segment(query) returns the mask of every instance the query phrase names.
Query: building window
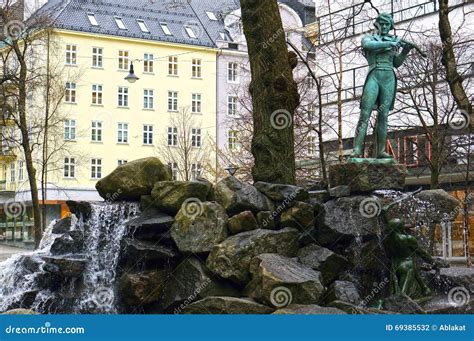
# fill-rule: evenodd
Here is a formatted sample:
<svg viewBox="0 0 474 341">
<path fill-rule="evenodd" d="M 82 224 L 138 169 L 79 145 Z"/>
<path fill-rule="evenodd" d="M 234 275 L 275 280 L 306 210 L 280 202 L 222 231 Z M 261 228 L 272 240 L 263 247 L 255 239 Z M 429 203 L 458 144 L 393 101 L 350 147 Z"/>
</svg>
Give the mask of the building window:
<svg viewBox="0 0 474 341">
<path fill-rule="evenodd" d="M 202 168 L 201 164 L 197 163 L 199 164 L 192 164 L 191 168 L 191 172 L 192 180 L 195 180 L 202 176 Z"/>
<path fill-rule="evenodd" d="M 154 71 L 154 56 L 155 55 L 146 53 L 145 55 L 144 53 L 144 72 L 149 73 L 153 73 Z"/>
<path fill-rule="evenodd" d="M 92 50 L 92 67 L 98 68 L 102 68 L 103 66 L 103 49 L 94 47 Z"/>
<path fill-rule="evenodd" d="M 97 105 L 102 105 L 103 93 L 102 91 L 103 89 L 102 85 L 98 85 L 94 84 L 93 86 L 92 84 L 92 104 Z"/>
<path fill-rule="evenodd" d="M 16 164 L 13 160 L 10 165 L 10 182 L 13 183 L 15 182 L 16 169 L 14 168 L 16 168 Z"/>
<path fill-rule="evenodd" d="M 119 87 L 118 94 L 118 106 L 121 107 L 128 107 L 128 88 L 126 87 Z"/>
<path fill-rule="evenodd" d="M 173 91 L 169 91 L 168 94 L 168 111 L 178 111 L 178 92 Z"/>
<path fill-rule="evenodd" d="M 68 82 L 66 83 L 65 98 L 65 102 L 68 103 L 76 103 L 76 83 Z"/>
<path fill-rule="evenodd" d="M 144 125 L 143 128 L 143 144 L 146 145 L 153 145 L 153 126 L 151 125 Z"/>
<path fill-rule="evenodd" d="M 417 136 L 413 136 L 411 137 L 405 137 L 404 140 L 404 158 L 405 164 L 409 167 L 415 167 L 419 165 L 419 159 L 418 138 Z"/>
<path fill-rule="evenodd" d="M 202 95 L 200 94 L 192 94 L 192 113 L 202 113 Z"/>
<path fill-rule="evenodd" d="M 68 157 L 64 159 L 64 177 L 67 178 L 75 178 L 76 165 L 76 161 L 75 158 L 70 158 Z"/>
<path fill-rule="evenodd" d="M 129 61 L 130 63 L 129 56 L 129 52 L 124 50 L 119 50 L 119 62 L 118 66 L 119 70 L 128 71 L 129 69 Z"/>
<path fill-rule="evenodd" d="M 154 107 L 154 90 L 149 89 L 145 89 L 144 92 L 144 109 L 153 109 Z"/>
<path fill-rule="evenodd" d="M 185 30 L 190 38 L 195 39 L 197 39 L 197 35 L 196 34 L 192 28 L 193 27 L 187 26 L 185 26 Z"/>
<path fill-rule="evenodd" d="M 126 164 L 129 162 L 126 160 L 118 160 L 118 166 L 121 166 Z"/>
<path fill-rule="evenodd" d="M 168 166 L 171 172 L 172 177 L 173 181 L 177 181 L 178 179 L 178 173 L 179 171 L 177 163 L 168 163 Z"/>
<path fill-rule="evenodd" d="M 24 161 L 22 160 L 20 160 L 18 166 L 18 180 L 20 181 L 24 181 Z"/>
<path fill-rule="evenodd" d="M 76 121 L 74 120 L 65 120 L 64 123 L 64 140 L 69 141 L 74 141 L 76 138 Z"/>
<path fill-rule="evenodd" d="M 234 62 L 229 62 L 228 65 L 228 82 L 232 82 L 233 83 L 237 82 L 238 78 L 238 64 Z"/>
<path fill-rule="evenodd" d="M 168 146 L 177 146 L 178 144 L 178 131 L 176 127 L 168 127 Z"/>
<path fill-rule="evenodd" d="M 126 123 L 119 123 L 118 126 L 118 143 L 123 144 L 129 143 L 128 142 L 128 124 Z"/>
<path fill-rule="evenodd" d="M 169 28 L 167 23 L 160 23 L 160 25 L 162 29 L 165 34 L 165 35 L 170 36 L 172 36 L 172 34 Z"/>
<path fill-rule="evenodd" d="M 97 21 L 94 13 L 87 13 L 88 18 L 91 24 L 91 25 L 95 26 L 99 26 L 98 22 Z"/>
<path fill-rule="evenodd" d="M 308 142 L 308 154 L 311 155 L 315 155 L 316 151 L 316 137 L 314 136 L 308 136 L 307 140 Z"/>
<path fill-rule="evenodd" d="M 66 64 L 69 65 L 77 65 L 77 45 L 67 44 L 66 47 Z"/>
<path fill-rule="evenodd" d="M 192 77 L 195 78 L 201 78 L 202 76 L 202 60 L 200 59 L 193 59 L 192 62 Z"/>
<path fill-rule="evenodd" d="M 168 75 L 171 76 L 178 76 L 178 57 L 172 56 L 169 57 Z"/>
<path fill-rule="evenodd" d="M 91 178 L 94 179 L 101 179 L 102 177 L 102 160 L 100 159 L 92 159 L 91 162 Z"/>
<path fill-rule="evenodd" d="M 127 30 L 127 29 L 122 19 L 123 18 L 118 17 L 114 17 L 116 23 L 119 29 L 123 30 Z"/>
<path fill-rule="evenodd" d="M 150 32 L 145 22 L 143 21 L 145 20 L 137 20 L 137 22 L 140 28 L 143 33 L 150 33 Z"/>
<path fill-rule="evenodd" d="M 231 131 L 228 131 L 228 149 L 231 150 L 235 150 L 237 146 L 237 131 L 233 130 L 229 130 Z"/>
<path fill-rule="evenodd" d="M 217 21 L 218 20 L 214 12 L 206 11 L 206 13 L 209 19 L 213 21 Z"/>
<path fill-rule="evenodd" d="M 227 114 L 231 116 L 235 116 L 237 113 L 237 103 L 238 99 L 237 96 L 231 95 L 229 95 L 228 98 L 228 106 Z"/>
<path fill-rule="evenodd" d="M 91 132 L 91 138 L 92 142 L 102 142 L 102 122 L 96 121 L 92 121 Z"/>
<path fill-rule="evenodd" d="M 202 140 L 201 129 L 193 128 L 192 131 L 192 147 L 196 147 L 198 148 L 202 146 Z"/>
</svg>

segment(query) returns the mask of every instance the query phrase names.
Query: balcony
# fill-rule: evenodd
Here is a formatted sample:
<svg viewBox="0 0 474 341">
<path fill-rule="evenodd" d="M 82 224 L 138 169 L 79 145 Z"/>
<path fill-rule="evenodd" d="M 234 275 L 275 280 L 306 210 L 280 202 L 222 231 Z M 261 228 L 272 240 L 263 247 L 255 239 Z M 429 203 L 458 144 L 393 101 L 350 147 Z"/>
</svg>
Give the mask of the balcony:
<svg viewBox="0 0 474 341">
<path fill-rule="evenodd" d="M 8 162 L 15 161 L 17 158 L 17 156 L 11 147 L 1 147 L 0 145 L 0 162 Z"/>
</svg>

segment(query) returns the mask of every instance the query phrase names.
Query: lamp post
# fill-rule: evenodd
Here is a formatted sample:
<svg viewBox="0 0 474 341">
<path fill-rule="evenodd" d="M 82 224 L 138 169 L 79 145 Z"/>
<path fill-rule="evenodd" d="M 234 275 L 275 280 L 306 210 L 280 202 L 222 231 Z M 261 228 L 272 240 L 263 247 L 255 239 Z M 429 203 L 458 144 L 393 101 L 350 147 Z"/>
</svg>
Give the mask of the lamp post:
<svg viewBox="0 0 474 341">
<path fill-rule="evenodd" d="M 132 61 L 130 65 L 130 70 L 128 75 L 125 78 L 128 82 L 133 84 L 134 83 L 140 79 L 135 75 L 133 63 Z"/>
</svg>

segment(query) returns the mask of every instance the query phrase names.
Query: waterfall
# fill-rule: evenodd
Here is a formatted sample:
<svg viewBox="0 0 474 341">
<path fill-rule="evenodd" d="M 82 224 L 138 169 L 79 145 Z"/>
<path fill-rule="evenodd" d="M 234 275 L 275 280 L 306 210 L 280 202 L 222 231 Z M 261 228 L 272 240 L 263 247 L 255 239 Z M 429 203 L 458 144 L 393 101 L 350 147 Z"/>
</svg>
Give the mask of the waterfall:
<svg viewBox="0 0 474 341">
<path fill-rule="evenodd" d="M 30 308 L 40 313 L 116 313 L 115 285 L 117 265 L 119 259 L 122 239 L 127 232 L 127 222 L 139 214 L 139 205 L 135 203 L 106 203 L 102 204 L 91 204 L 91 215 L 87 220 L 73 216 L 71 220 L 70 231 L 80 232 L 84 236 L 81 242 L 80 252 L 57 255 L 52 254 L 51 249 L 56 241 L 64 235 L 53 234 L 54 221 L 46 230 L 38 250 L 20 255 L 15 256 L 0 264 L 0 312 L 10 309 L 20 308 Z M 82 276 L 66 276 L 58 271 L 58 265 L 67 271 L 76 264 L 83 266 Z"/>
</svg>

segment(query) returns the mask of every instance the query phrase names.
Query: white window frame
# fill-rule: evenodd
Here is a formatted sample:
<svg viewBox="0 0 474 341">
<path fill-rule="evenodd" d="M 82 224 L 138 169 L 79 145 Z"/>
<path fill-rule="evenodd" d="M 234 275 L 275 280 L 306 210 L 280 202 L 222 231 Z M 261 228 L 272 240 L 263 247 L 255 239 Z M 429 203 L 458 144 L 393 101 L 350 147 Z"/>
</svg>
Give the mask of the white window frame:
<svg viewBox="0 0 474 341">
<path fill-rule="evenodd" d="M 179 76 L 178 69 L 178 64 L 179 60 L 177 56 L 169 56 L 168 61 L 168 76 L 172 76 L 175 77 Z"/>
<path fill-rule="evenodd" d="M 177 112 L 178 110 L 178 92 L 176 91 L 168 91 L 168 111 L 171 112 Z"/>
<path fill-rule="evenodd" d="M 117 16 L 114 16 L 114 19 L 117 26 L 120 30 L 128 30 L 122 18 Z"/>
<path fill-rule="evenodd" d="M 10 183 L 15 183 L 16 179 L 16 163 L 15 161 L 11 161 L 10 166 Z"/>
<path fill-rule="evenodd" d="M 24 181 L 24 162 L 23 160 L 19 160 L 18 165 L 18 181 Z"/>
<path fill-rule="evenodd" d="M 65 179 L 75 179 L 76 175 L 76 162 L 75 158 L 71 157 L 65 157 L 64 162 L 64 170 L 63 175 Z"/>
<path fill-rule="evenodd" d="M 143 72 L 146 73 L 153 73 L 154 71 L 154 55 L 149 53 L 145 53 L 144 56 L 144 68 Z"/>
<path fill-rule="evenodd" d="M 238 83 L 239 77 L 238 71 L 239 67 L 239 64 L 236 62 L 229 62 L 227 68 L 227 79 L 228 83 Z"/>
<path fill-rule="evenodd" d="M 117 165 L 120 166 L 124 165 L 128 163 L 128 160 L 126 160 L 120 159 L 122 160 L 118 160 Z"/>
<path fill-rule="evenodd" d="M 237 147 L 237 136 L 238 132 L 236 130 L 230 129 L 232 130 L 229 130 L 227 135 L 228 135 L 227 141 L 228 149 L 231 150 L 235 150 Z"/>
<path fill-rule="evenodd" d="M 129 123 L 118 123 L 117 126 L 117 143 L 120 144 L 128 144 Z"/>
<path fill-rule="evenodd" d="M 167 145 L 171 147 L 177 147 L 178 145 L 178 131 L 177 127 L 168 127 L 168 134 Z"/>
<path fill-rule="evenodd" d="M 103 48 L 97 47 L 93 47 L 92 50 L 92 67 L 95 68 L 103 68 Z"/>
<path fill-rule="evenodd" d="M 140 28 L 143 33 L 150 33 L 150 32 L 144 20 L 142 19 L 137 19 L 137 22 Z"/>
<path fill-rule="evenodd" d="M 196 180 L 198 178 L 202 176 L 202 165 L 199 163 L 195 164 L 194 162 L 191 166 L 191 174 L 192 180 Z"/>
<path fill-rule="evenodd" d="M 189 38 L 194 39 L 198 39 L 198 37 L 196 33 L 191 26 L 186 26 L 184 27 L 186 32 L 189 37 Z"/>
<path fill-rule="evenodd" d="M 218 19 L 214 12 L 208 11 L 206 11 L 207 17 L 208 15 L 209 20 L 214 21 L 218 21 Z"/>
<path fill-rule="evenodd" d="M 95 105 L 102 105 L 103 103 L 103 85 L 97 84 L 93 84 L 92 87 L 92 104 Z"/>
<path fill-rule="evenodd" d="M 91 141 L 94 142 L 98 143 L 104 141 L 102 140 L 103 136 L 102 137 L 103 129 L 103 125 L 101 121 L 92 121 L 91 124 Z"/>
<path fill-rule="evenodd" d="M 192 132 L 191 135 L 192 147 L 197 148 L 201 148 L 202 146 L 202 129 L 200 128 L 192 128 L 191 131 Z"/>
<path fill-rule="evenodd" d="M 171 163 L 168 163 L 168 166 L 171 171 L 172 179 L 173 181 L 177 181 L 179 178 L 179 171 L 178 164 L 175 162 Z"/>
<path fill-rule="evenodd" d="M 117 97 L 118 102 L 117 103 L 119 108 L 128 108 L 129 106 L 129 88 L 127 87 L 119 87 L 118 90 L 118 99 Z"/>
<path fill-rule="evenodd" d="M 122 71 L 129 71 L 130 65 L 130 55 L 128 50 L 119 50 L 118 55 L 118 69 Z"/>
<path fill-rule="evenodd" d="M 236 116 L 238 109 L 238 96 L 234 95 L 228 95 L 227 98 L 227 115 L 230 116 Z"/>
<path fill-rule="evenodd" d="M 154 143 L 154 129 L 153 125 L 148 124 L 144 124 L 143 127 L 143 145 L 150 146 L 152 146 Z"/>
<path fill-rule="evenodd" d="M 154 90 L 152 89 L 144 89 L 144 97 L 143 108 L 149 110 L 153 110 L 154 108 Z"/>
<path fill-rule="evenodd" d="M 197 58 L 193 59 L 192 60 L 192 78 L 197 79 L 201 79 L 202 77 L 202 60 L 200 59 L 195 59 Z"/>
<path fill-rule="evenodd" d="M 167 23 L 163 22 L 162 23 L 161 21 L 160 26 L 166 36 L 173 36 L 173 35 Z"/>
<path fill-rule="evenodd" d="M 96 18 L 94 13 L 88 12 L 87 14 L 89 21 L 92 26 L 99 26 L 99 25 Z"/>
<path fill-rule="evenodd" d="M 66 82 L 66 87 L 64 99 L 65 103 L 76 103 L 77 99 L 77 84 L 73 82 Z"/>
<path fill-rule="evenodd" d="M 66 57 L 65 64 L 68 65 L 77 65 L 77 53 L 78 49 L 76 44 L 66 44 Z"/>
<path fill-rule="evenodd" d="M 194 114 L 201 114 L 202 112 L 202 94 L 197 93 L 193 93 L 192 96 L 192 103 L 191 107 L 193 115 Z"/>
<path fill-rule="evenodd" d="M 102 177 L 102 159 L 98 159 L 95 158 L 91 159 L 91 179 L 96 180 L 101 179 Z"/>
<path fill-rule="evenodd" d="M 77 124 L 76 120 L 71 119 L 67 119 L 65 120 L 64 121 L 64 141 L 76 141 Z"/>
</svg>

